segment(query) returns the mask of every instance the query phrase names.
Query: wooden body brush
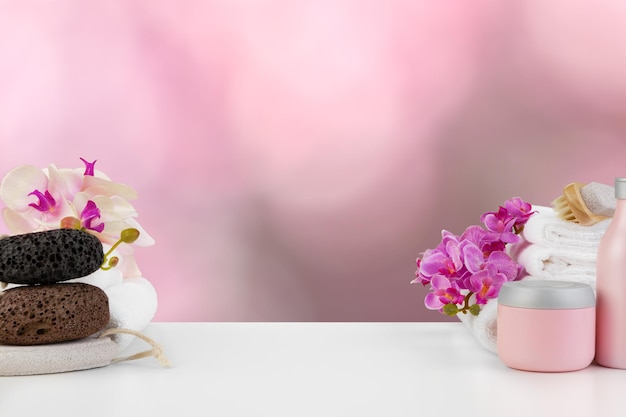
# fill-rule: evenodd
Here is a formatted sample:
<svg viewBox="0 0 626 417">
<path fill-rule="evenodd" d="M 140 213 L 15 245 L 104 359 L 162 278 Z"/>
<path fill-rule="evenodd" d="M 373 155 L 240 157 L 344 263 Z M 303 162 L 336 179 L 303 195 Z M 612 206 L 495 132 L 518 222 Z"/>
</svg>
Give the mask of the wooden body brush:
<svg viewBox="0 0 626 417">
<path fill-rule="evenodd" d="M 593 182 L 588 184 L 574 182 L 567 185 L 563 188 L 563 194 L 557 198 L 552 203 L 553 207 L 557 215 L 565 220 L 580 224 L 586 226 L 590 226 L 613 216 L 615 205 L 614 188 L 607 185 Z"/>
</svg>

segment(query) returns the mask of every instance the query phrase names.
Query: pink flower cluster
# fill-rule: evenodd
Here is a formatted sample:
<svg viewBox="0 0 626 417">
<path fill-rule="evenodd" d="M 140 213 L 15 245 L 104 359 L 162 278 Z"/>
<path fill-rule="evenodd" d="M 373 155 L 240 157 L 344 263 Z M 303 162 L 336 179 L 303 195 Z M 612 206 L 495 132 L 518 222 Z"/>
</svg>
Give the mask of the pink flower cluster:
<svg viewBox="0 0 626 417">
<path fill-rule="evenodd" d="M 522 266 L 516 263 L 505 251 L 507 244 L 517 242 L 524 225 L 533 213 L 532 206 L 516 196 L 508 201 L 495 212 L 486 212 L 480 218 L 486 228 L 476 225 L 469 226 L 459 237 L 446 230 L 442 230 L 442 240 L 436 248 L 426 250 L 417 260 L 416 278 L 412 282 L 430 286 L 430 291 L 425 298 L 425 305 L 428 309 L 437 310 L 451 316 L 460 313 L 478 315 L 480 308 L 489 300 L 497 297 L 502 286 L 505 282 L 519 279 L 523 270 Z"/>
</svg>

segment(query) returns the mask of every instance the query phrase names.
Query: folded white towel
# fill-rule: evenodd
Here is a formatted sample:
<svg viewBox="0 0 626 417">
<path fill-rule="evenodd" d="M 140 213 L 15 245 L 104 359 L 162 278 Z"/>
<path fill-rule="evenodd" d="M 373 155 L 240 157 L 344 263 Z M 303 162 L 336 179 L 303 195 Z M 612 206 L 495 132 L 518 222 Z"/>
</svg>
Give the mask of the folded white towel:
<svg viewBox="0 0 626 417">
<path fill-rule="evenodd" d="M 524 267 L 528 275 L 541 279 L 560 280 L 564 280 L 589 284 L 595 289 L 596 273 L 596 265 L 597 249 L 590 248 L 584 251 L 579 251 L 579 253 L 574 253 L 570 250 L 556 247 L 546 247 L 542 245 L 528 244 L 520 251 L 514 259 Z"/>
<path fill-rule="evenodd" d="M 591 248 L 597 249 L 598 244 L 612 219 L 605 220 L 590 226 L 583 226 L 579 224 L 564 220 L 557 216 L 555 212 L 552 208 L 543 206 L 533 205 L 533 209 L 538 212 L 531 216 L 525 225 L 521 236 L 527 241 L 531 243 L 547 246 L 553 246 L 575 250 L 579 249 L 584 250 Z"/>
</svg>

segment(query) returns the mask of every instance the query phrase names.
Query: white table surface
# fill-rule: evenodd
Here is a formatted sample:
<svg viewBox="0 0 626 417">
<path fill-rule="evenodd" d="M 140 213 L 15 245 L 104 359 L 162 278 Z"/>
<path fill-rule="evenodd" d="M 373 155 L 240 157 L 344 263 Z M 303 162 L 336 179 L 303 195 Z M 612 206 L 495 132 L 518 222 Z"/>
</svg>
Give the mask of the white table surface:
<svg viewBox="0 0 626 417">
<path fill-rule="evenodd" d="M 497 356 L 483 349 L 461 323 L 152 323 L 144 332 L 161 344 L 174 367 L 162 369 L 153 358 L 120 363 L 97 369 L 59 374 L 0 378 L 0 416 L 256 416 L 488 416 L 495 415 L 518 416 L 583 416 L 626 416 L 626 372 L 594 366 L 577 372 L 555 374 L 515 371 L 502 364 Z M 139 340 L 131 346 L 130 351 L 143 350 L 146 346 Z"/>
</svg>

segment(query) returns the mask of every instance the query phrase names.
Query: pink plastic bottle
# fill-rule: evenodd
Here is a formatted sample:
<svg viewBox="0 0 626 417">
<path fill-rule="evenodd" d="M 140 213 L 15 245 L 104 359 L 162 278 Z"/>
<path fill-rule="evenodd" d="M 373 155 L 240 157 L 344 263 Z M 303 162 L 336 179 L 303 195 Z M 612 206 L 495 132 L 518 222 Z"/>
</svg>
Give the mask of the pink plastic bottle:
<svg viewBox="0 0 626 417">
<path fill-rule="evenodd" d="M 603 366 L 614 368 L 626 369 L 626 178 L 615 178 L 615 195 L 617 199 L 614 216 L 605 234 L 600 242 L 597 255 L 597 274 L 596 351 L 596 362 Z"/>
</svg>

